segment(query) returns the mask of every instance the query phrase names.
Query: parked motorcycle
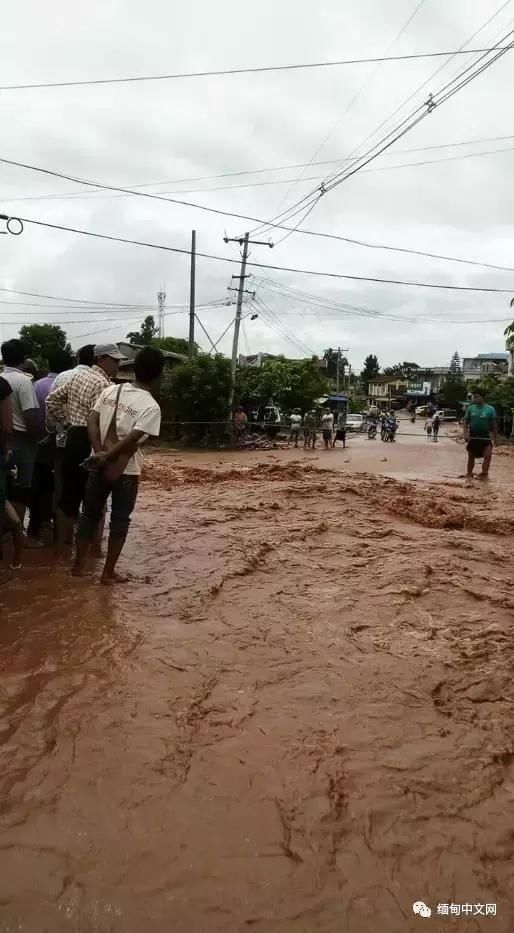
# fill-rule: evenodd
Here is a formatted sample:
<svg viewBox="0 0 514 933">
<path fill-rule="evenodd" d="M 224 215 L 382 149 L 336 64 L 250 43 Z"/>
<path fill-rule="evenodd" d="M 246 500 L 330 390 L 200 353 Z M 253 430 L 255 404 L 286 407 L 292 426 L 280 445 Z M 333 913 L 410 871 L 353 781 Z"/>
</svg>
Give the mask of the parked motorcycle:
<svg viewBox="0 0 514 933">
<path fill-rule="evenodd" d="M 373 421 L 368 424 L 367 434 L 369 439 L 375 439 L 377 434 L 377 426 L 376 422 Z"/>
</svg>

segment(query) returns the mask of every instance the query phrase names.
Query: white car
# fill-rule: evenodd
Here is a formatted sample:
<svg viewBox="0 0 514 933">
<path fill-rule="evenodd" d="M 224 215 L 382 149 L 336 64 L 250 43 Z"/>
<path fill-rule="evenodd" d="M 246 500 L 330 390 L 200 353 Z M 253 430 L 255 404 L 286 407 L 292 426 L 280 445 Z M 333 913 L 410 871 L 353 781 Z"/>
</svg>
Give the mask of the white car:
<svg viewBox="0 0 514 933">
<path fill-rule="evenodd" d="M 364 415 L 357 413 L 351 413 L 347 415 L 346 427 L 347 431 L 358 432 L 364 430 Z"/>
<path fill-rule="evenodd" d="M 434 416 L 439 418 L 440 422 L 457 421 L 458 419 L 457 411 L 446 408 L 436 411 Z"/>
</svg>

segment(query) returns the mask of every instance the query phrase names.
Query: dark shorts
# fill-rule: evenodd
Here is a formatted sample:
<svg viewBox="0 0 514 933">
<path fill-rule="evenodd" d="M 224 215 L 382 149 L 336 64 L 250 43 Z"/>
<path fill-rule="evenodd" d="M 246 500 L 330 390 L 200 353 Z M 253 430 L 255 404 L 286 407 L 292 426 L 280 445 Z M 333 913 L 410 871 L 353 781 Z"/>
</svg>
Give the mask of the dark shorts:
<svg viewBox="0 0 514 933">
<path fill-rule="evenodd" d="M 486 454 L 492 445 L 489 437 L 485 438 L 476 438 L 476 437 L 469 440 L 466 448 L 469 453 L 476 458 L 483 458 Z"/>
<path fill-rule="evenodd" d="M 60 503 L 62 495 L 62 473 L 63 465 L 64 447 L 57 447 L 55 451 L 54 472 L 54 485 L 53 508 L 53 512 L 55 512 L 57 507 Z"/>
<path fill-rule="evenodd" d="M 9 480 L 8 485 L 10 492 L 15 501 L 26 501 L 22 498 L 31 487 L 34 464 L 36 458 L 37 444 L 27 433 L 15 430 L 12 435 L 10 447 L 13 453 L 14 462 L 17 468 L 17 477 Z M 18 494 L 22 494 L 21 498 Z"/>
<path fill-rule="evenodd" d="M 84 497 L 88 474 L 80 465 L 91 454 L 91 448 L 87 427 L 71 427 L 68 432 L 62 458 L 62 488 L 59 506 L 62 511 L 67 517 L 75 519 L 78 515 L 79 509 Z"/>
<path fill-rule="evenodd" d="M 0 448 L 0 533 L 2 532 L 3 528 L 6 497 L 6 471 L 4 462 L 5 452 Z"/>
<path fill-rule="evenodd" d="M 323 430 L 323 440 L 330 440 L 332 437 L 332 431 L 330 430 Z"/>
<path fill-rule="evenodd" d="M 85 474 L 88 476 L 83 505 L 78 527 L 78 536 L 93 541 L 108 499 L 111 495 L 110 535 L 124 540 L 127 534 L 137 497 L 139 477 L 124 474 L 113 482 L 107 480 L 102 472 Z"/>
<path fill-rule="evenodd" d="M 335 436 L 336 441 L 338 440 L 345 441 L 346 437 L 346 430 L 344 429 L 338 429 L 336 432 L 336 438 Z"/>
</svg>

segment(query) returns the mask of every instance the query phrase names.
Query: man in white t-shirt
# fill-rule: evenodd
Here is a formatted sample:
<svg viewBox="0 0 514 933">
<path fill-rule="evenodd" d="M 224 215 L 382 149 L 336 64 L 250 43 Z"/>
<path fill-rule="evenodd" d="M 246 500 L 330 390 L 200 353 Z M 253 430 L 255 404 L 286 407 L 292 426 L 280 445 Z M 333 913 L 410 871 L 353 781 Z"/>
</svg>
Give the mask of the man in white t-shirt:
<svg viewBox="0 0 514 933">
<path fill-rule="evenodd" d="M 41 434 L 39 405 L 32 380 L 23 370 L 26 359 L 24 344 L 19 339 L 12 339 L 3 343 L 1 347 L 2 358 L 5 365 L 1 377 L 10 384 L 12 391 L 11 397 L 13 430 L 10 444 L 17 470 L 16 475 L 11 484 L 11 499 L 20 520 L 23 524 L 26 510 L 30 503 L 31 488 L 34 464 L 36 456 L 37 444 Z"/>
<path fill-rule="evenodd" d="M 334 415 L 330 410 L 326 410 L 321 417 L 321 427 L 325 449 L 329 449 L 331 446 L 334 422 Z"/>
<path fill-rule="evenodd" d="M 86 463 L 90 471 L 78 527 L 76 556 L 72 573 L 77 576 L 83 576 L 90 546 L 95 537 L 107 500 L 111 495 L 111 517 L 107 556 L 101 579 L 102 583 L 126 582 L 126 578 L 116 572 L 115 568 L 125 542 L 137 496 L 139 478 L 143 461 L 141 446 L 149 437 L 158 437 L 160 430 L 161 410 L 151 393 L 160 380 L 165 360 L 160 350 L 146 346 L 137 353 L 134 362 L 135 382 L 105 387 L 98 398 L 88 419 L 88 430 L 93 453 Z"/>
<path fill-rule="evenodd" d="M 289 443 L 294 440 L 295 448 L 299 447 L 298 446 L 298 442 L 302 425 L 302 418 L 300 409 L 296 408 L 292 411 L 290 418 L 290 432 Z"/>
</svg>

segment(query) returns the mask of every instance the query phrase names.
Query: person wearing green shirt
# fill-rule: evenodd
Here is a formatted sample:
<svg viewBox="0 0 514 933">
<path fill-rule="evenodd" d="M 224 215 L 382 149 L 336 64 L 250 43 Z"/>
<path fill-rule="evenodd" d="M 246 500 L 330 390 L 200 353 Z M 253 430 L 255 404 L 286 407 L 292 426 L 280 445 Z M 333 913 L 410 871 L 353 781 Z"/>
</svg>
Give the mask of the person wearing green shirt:
<svg viewBox="0 0 514 933">
<path fill-rule="evenodd" d="M 493 406 L 486 403 L 483 389 L 474 389 L 473 394 L 473 402 L 469 406 L 465 414 L 463 424 L 468 454 L 467 478 L 472 478 L 476 459 L 483 458 L 482 470 L 478 477 L 483 480 L 488 478 L 492 455 L 493 446 L 497 441 L 497 429 L 496 412 Z"/>
</svg>

